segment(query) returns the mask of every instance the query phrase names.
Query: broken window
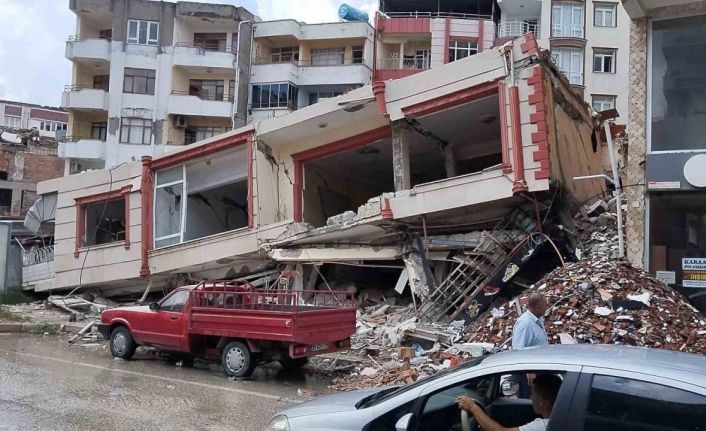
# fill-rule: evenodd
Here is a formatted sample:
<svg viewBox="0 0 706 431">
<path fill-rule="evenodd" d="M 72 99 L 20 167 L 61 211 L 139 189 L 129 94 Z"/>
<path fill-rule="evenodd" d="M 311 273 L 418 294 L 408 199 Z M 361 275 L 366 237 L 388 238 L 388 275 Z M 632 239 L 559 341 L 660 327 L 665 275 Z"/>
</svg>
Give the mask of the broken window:
<svg viewBox="0 0 706 431">
<path fill-rule="evenodd" d="M 6 214 L 11 211 L 12 201 L 12 189 L 6 189 L 2 188 L 0 191 L 0 214 Z"/>
<path fill-rule="evenodd" d="M 155 89 L 155 79 L 156 74 L 155 70 L 145 69 L 125 68 L 124 83 L 123 92 L 127 93 L 144 94 L 154 95 Z"/>
<path fill-rule="evenodd" d="M 120 134 L 120 143 L 137 144 L 148 145 L 151 143 L 152 123 L 150 119 L 134 118 L 122 118 Z"/>
<path fill-rule="evenodd" d="M 154 236 L 156 248 L 167 246 L 245 227 L 249 225 L 247 154 L 247 149 L 245 145 L 238 148 L 194 161 L 186 164 L 156 172 L 155 193 Z"/>
<path fill-rule="evenodd" d="M 329 48 L 311 49 L 311 65 L 317 66 L 330 65 L 343 65 L 345 61 L 345 47 L 338 47 L 336 48 Z"/>
<path fill-rule="evenodd" d="M 207 51 L 217 51 L 224 52 L 226 51 L 227 37 L 227 33 L 194 33 L 194 45 L 202 48 Z"/>
<path fill-rule="evenodd" d="M 104 202 L 90 204 L 83 206 L 85 225 L 84 236 L 82 239 L 82 246 L 89 246 L 105 244 L 125 240 L 126 230 L 126 213 L 125 198 L 121 198 Z"/>
<path fill-rule="evenodd" d="M 130 44 L 157 46 L 158 44 L 159 22 L 153 21 L 135 20 L 132 19 L 128 20 L 127 43 Z"/>
<path fill-rule="evenodd" d="M 224 100 L 224 80 L 200 80 L 192 79 L 189 83 L 189 94 L 196 96 L 204 100 Z"/>
<path fill-rule="evenodd" d="M 477 42 L 475 41 L 452 40 L 449 45 L 449 61 L 451 62 L 465 58 L 473 55 L 478 52 Z"/>
</svg>

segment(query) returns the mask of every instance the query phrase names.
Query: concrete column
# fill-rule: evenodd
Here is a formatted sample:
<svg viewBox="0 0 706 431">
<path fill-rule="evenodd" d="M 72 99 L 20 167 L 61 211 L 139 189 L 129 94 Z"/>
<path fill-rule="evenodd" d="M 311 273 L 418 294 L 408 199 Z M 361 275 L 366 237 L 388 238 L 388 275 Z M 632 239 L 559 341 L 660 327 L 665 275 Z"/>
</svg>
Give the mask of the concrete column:
<svg viewBox="0 0 706 431">
<path fill-rule="evenodd" d="M 404 48 L 405 44 L 403 41 L 401 44 L 400 42 L 399 57 L 399 69 L 403 69 L 404 67 Z"/>
<path fill-rule="evenodd" d="M 407 136 L 407 125 L 402 121 L 396 121 L 392 123 L 392 140 L 394 181 L 395 191 L 407 190 L 411 188 L 410 170 L 409 147 Z"/>
<path fill-rule="evenodd" d="M 455 177 L 457 175 L 456 162 L 456 157 L 454 152 L 450 145 L 446 145 L 444 148 L 445 167 L 447 178 Z"/>
</svg>

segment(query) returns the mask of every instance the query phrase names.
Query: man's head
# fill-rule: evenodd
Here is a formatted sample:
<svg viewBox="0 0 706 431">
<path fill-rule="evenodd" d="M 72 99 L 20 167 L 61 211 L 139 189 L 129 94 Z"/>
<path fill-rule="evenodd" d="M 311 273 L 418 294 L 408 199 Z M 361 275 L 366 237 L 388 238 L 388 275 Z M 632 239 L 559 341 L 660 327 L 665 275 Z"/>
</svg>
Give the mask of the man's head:
<svg viewBox="0 0 706 431">
<path fill-rule="evenodd" d="M 544 295 L 535 292 L 530 295 L 528 301 L 528 308 L 536 317 L 540 317 L 544 316 L 545 312 L 547 311 L 548 305 L 547 301 Z"/>
<path fill-rule="evenodd" d="M 532 392 L 531 396 L 534 412 L 546 418 L 550 416 L 551 412 L 562 382 L 561 378 L 554 374 L 540 374 L 535 377 L 532 383 Z"/>
</svg>

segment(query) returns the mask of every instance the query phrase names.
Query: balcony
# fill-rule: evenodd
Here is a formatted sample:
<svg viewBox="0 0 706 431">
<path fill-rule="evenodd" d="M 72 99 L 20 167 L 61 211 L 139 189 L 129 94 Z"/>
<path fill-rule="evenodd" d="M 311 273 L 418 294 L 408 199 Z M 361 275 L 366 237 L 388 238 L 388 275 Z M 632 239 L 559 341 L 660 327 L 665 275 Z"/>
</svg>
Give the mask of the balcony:
<svg viewBox="0 0 706 431">
<path fill-rule="evenodd" d="M 110 62 L 110 40 L 102 38 L 90 38 L 82 39 L 79 35 L 69 36 L 65 49 L 65 56 L 67 59 L 72 61 L 81 59 L 95 61 L 101 61 Z"/>
<path fill-rule="evenodd" d="M 233 69 L 236 61 L 235 47 L 228 46 L 223 48 L 206 46 L 180 42 L 175 45 L 174 52 L 174 65 L 181 66 Z"/>
<path fill-rule="evenodd" d="M 77 109 L 96 110 L 107 111 L 108 109 L 109 101 L 108 92 L 102 89 L 96 89 L 91 86 L 69 85 L 64 88 L 62 96 L 62 107 L 66 109 Z"/>
<path fill-rule="evenodd" d="M 528 33 L 533 33 L 536 38 L 540 39 L 540 31 L 541 25 L 539 19 L 506 18 L 501 20 L 498 24 L 497 28 L 498 30 L 498 38 L 513 38 L 522 36 Z"/>
<path fill-rule="evenodd" d="M 98 139 L 83 138 L 77 137 L 67 137 L 64 141 L 59 142 L 58 153 L 59 157 L 64 159 L 73 158 L 93 160 L 104 160 L 106 156 L 106 142 Z"/>
<path fill-rule="evenodd" d="M 399 79 L 424 71 L 430 68 L 430 57 L 404 58 L 394 57 L 392 58 L 386 58 L 378 59 L 375 79 L 376 81 L 380 80 Z"/>
<path fill-rule="evenodd" d="M 251 82 L 285 82 L 289 81 L 297 83 L 299 74 L 299 68 L 296 61 L 270 62 L 270 58 L 264 59 L 254 59 L 252 70 Z"/>
<path fill-rule="evenodd" d="M 51 285 L 51 281 L 55 276 L 54 253 L 54 245 L 40 248 L 22 251 L 22 281 L 23 287 L 30 287 L 42 284 L 47 284 Z"/>
<path fill-rule="evenodd" d="M 187 91 L 180 91 L 176 90 L 169 96 L 168 107 L 169 114 L 202 116 L 213 117 L 231 117 L 233 109 L 233 103 L 229 101 L 227 95 L 217 99 L 207 99 L 191 94 Z"/>
<path fill-rule="evenodd" d="M 342 83 L 355 84 L 368 84 L 371 80 L 372 70 L 366 65 L 362 59 L 355 63 L 350 59 L 345 60 L 342 64 L 316 64 L 308 60 L 296 60 L 271 63 L 268 59 L 254 59 L 252 81 L 257 83 L 276 82 L 292 82 L 300 86 L 321 85 L 338 85 Z"/>
</svg>

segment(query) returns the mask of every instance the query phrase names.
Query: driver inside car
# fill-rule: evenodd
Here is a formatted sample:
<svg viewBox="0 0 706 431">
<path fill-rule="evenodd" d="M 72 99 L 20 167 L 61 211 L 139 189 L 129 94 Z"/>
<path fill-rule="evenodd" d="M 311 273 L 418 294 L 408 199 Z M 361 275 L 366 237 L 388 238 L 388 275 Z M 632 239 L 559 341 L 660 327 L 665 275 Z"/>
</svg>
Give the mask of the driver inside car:
<svg viewBox="0 0 706 431">
<path fill-rule="evenodd" d="M 488 416 L 486 412 L 471 398 L 464 396 L 458 397 L 456 401 L 459 407 L 472 415 L 480 427 L 485 431 L 545 431 L 547 427 L 554 403 L 562 383 L 561 378 L 553 374 L 541 374 L 536 377 L 532 383 L 532 390 L 531 397 L 533 409 L 535 413 L 542 417 L 520 427 L 506 428 Z"/>
</svg>

